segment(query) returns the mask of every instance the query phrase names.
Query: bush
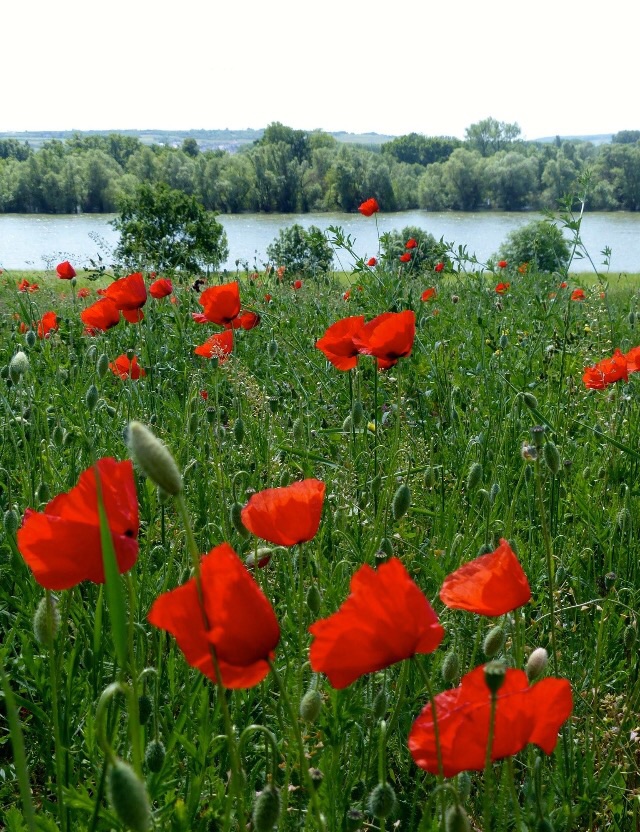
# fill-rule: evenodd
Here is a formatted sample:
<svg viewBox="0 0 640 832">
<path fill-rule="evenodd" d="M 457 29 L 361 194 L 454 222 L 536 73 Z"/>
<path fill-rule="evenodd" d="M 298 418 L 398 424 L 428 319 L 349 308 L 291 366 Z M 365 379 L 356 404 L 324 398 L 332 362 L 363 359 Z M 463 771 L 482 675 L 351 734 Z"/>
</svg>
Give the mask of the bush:
<svg viewBox="0 0 640 832">
<path fill-rule="evenodd" d="M 547 273 L 566 270 L 570 256 L 570 247 L 561 230 L 551 222 L 544 220 L 539 220 L 531 222 L 509 234 L 495 259 L 504 259 L 511 265 L 516 267 L 526 263 L 533 270 Z"/>
<path fill-rule="evenodd" d="M 285 267 L 288 273 L 309 276 L 325 273 L 331 269 L 333 261 L 333 251 L 320 229 L 312 225 L 306 230 L 297 223 L 288 228 L 281 229 L 277 238 L 267 247 L 267 255 L 272 264 Z"/>
<path fill-rule="evenodd" d="M 397 267 L 400 256 L 408 250 L 411 254 L 411 267 L 413 271 L 419 271 L 432 270 L 436 263 L 444 258 L 446 247 L 442 242 L 438 242 L 433 235 L 417 227 L 406 227 L 399 231 L 392 231 L 381 235 L 380 242 L 383 263 L 388 269 Z M 417 244 L 413 249 L 407 249 L 406 243 L 413 239 Z"/>
</svg>

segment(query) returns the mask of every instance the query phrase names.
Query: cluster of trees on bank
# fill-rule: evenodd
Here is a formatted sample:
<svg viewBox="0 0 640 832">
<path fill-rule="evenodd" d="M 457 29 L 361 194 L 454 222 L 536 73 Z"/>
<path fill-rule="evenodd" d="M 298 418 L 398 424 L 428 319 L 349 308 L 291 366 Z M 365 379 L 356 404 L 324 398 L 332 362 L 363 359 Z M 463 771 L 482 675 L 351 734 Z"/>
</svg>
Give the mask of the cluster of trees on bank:
<svg viewBox="0 0 640 832">
<path fill-rule="evenodd" d="M 138 138 L 121 134 L 76 136 L 66 141 L 51 140 L 36 151 L 12 138 L 0 140 L 0 213 L 108 213 L 118 211 L 123 199 L 132 195 L 141 183 L 164 184 L 198 199 L 206 209 L 227 213 L 256 212 L 304 213 L 311 211 L 355 211 L 363 200 L 374 195 L 384 211 L 416 209 L 469 211 L 483 209 L 516 210 L 556 208 L 561 197 L 575 189 L 577 179 L 588 169 L 592 186 L 587 207 L 592 210 L 640 210 L 640 131 L 630 130 L 615 134 L 611 143 L 595 145 L 587 141 L 557 139 L 553 142 L 522 142 L 518 124 L 508 124 L 489 118 L 468 127 L 465 140 L 411 134 L 388 141 L 377 148 L 341 143 L 323 131 L 305 132 L 273 122 L 258 141 L 234 154 L 221 150 L 201 151 L 195 138 L 185 139 L 180 147 L 145 145 Z"/>
</svg>

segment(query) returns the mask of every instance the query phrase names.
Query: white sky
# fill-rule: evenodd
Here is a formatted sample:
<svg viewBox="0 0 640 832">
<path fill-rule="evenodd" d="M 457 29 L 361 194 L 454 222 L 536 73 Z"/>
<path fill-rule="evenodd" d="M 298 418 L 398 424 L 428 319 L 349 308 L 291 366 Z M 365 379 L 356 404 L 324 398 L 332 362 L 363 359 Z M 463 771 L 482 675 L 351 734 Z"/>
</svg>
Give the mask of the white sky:
<svg viewBox="0 0 640 832">
<path fill-rule="evenodd" d="M 519 124 L 526 140 L 551 135 L 585 135 L 640 128 L 640 106 L 636 12 L 632 0 L 577 3 L 561 0 L 339 0 L 164 0 L 26 0 L 3 0 L 0 21 L 0 131 L 91 129 L 189 129 L 260 128 L 275 120 L 297 129 L 381 133 L 399 136 L 410 132 L 464 137 L 465 127 L 487 117 Z"/>
</svg>

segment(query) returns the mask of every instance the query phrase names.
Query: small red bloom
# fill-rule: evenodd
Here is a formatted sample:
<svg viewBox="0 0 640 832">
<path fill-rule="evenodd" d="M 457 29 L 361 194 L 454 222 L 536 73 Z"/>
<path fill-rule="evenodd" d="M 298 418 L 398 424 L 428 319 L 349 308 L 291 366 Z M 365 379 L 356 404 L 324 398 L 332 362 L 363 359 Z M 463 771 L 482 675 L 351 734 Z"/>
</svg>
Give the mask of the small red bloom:
<svg viewBox="0 0 640 832">
<path fill-rule="evenodd" d="M 161 278 L 154 281 L 149 287 L 149 293 L 153 298 L 158 299 L 171 295 L 173 288 L 171 280 L 165 278 Z"/>
<path fill-rule="evenodd" d="M 83 299 L 89 296 L 90 294 L 90 290 L 86 287 L 82 287 L 82 288 L 78 290 L 77 295 L 78 298 Z"/>
<path fill-rule="evenodd" d="M 434 300 L 437 296 L 437 292 L 435 288 L 432 287 L 427 289 L 422 293 L 421 298 L 422 301 L 427 301 Z"/>
<path fill-rule="evenodd" d="M 559 288 L 564 289 L 566 289 L 568 285 L 566 281 L 564 281 L 559 284 Z"/>
<path fill-rule="evenodd" d="M 101 584 L 105 581 L 102 556 L 95 475 L 93 466 L 81 474 L 77 485 L 67 493 L 60 494 L 47 504 L 42 513 L 27 509 L 17 536 L 18 548 L 40 585 L 51 590 L 68 589 L 86 580 Z M 138 506 L 131 460 L 119 462 L 111 458 L 102 458 L 97 461 L 103 500 L 120 572 L 126 572 L 135 564 L 138 552 L 137 536 L 139 527 Z"/>
<path fill-rule="evenodd" d="M 396 364 L 399 358 L 406 357 L 411 354 L 415 333 L 415 313 L 411 310 L 397 313 L 387 312 L 375 318 L 364 326 L 353 338 L 354 343 L 360 353 L 375 356 L 377 360 L 378 370 L 387 369 Z"/>
<path fill-rule="evenodd" d="M 377 200 L 374 198 L 369 198 L 360 205 L 358 209 L 360 213 L 367 217 L 369 217 L 380 210 Z"/>
<path fill-rule="evenodd" d="M 629 373 L 636 372 L 640 371 L 640 346 L 631 349 L 625 356 L 627 365 L 627 369 Z"/>
<path fill-rule="evenodd" d="M 217 358 L 221 364 L 229 357 L 233 350 L 233 329 L 228 329 L 223 332 L 215 334 L 207 339 L 204 344 L 196 346 L 193 353 L 208 358 Z"/>
<path fill-rule="evenodd" d="M 527 603 L 532 596 L 527 578 L 515 554 L 506 540 L 502 539 L 499 546 L 494 552 L 480 556 L 460 567 L 446 578 L 439 593 L 440 598 L 445 605 L 453 609 L 460 609 L 483 615 L 495 617 L 513 610 Z"/>
<path fill-rule="evenodd" d="M 408 252 L 405 252 L 399 256 L 399 260 L 404 263 L 410 262 L 411 260 L 411 253 L 407 251 Z"/>
<path fill-rule="evenodd" d="M 507 268 L 508 264 L 509 263 L 505 260 L 499 260 L 497 264 L 500 269 L 504 269 Z"/>
<path fill-rule="evenodd" d="M 518 272 L 521 274 L 526 274 L 527 270 L 528 270 L 529 264 L 525 262 L 521 264 L 518 268 Z"/>
<path fill-rule="evenodd" d="M 626 356 L 618 349 L 616 349 L 613 356 L 602 360 L 591 367 L 586 368 L 582 378 L 583 382 L 588 389 L 605 389 L 608 385 L 621 380 L 628 381 L 628 372 L 634 372 L 638 355 L 633 349 Z"/>
<path fill-rule="evenodd" d="M 571 294 L 570 299 L 573 301 L 581 301 L 586 299 L 586 296 L 584 290 L 580 288 L 576 288 Z"/>
<path fill-rule="evenodd" d="M 87 328 L 91 330 L 95 330 L 106 331 L 119 323 L 120 319 L 120 313 L 115 304 L 110 298 L 104 297 L 89 306 L 80 313 L 81 319 Z"/>
<path fill-rule="evenodd" d="M 273 660 L 280 635 L 280 630 L 273 608 L 245 566 L 228 544 L 223 543 L 210 551 L 200 562 L 200 588 L 204 611 L 201 607 L 200 594 L 195 578 L 156 599 L 148 616 L 150 623 L 174 636 L 188 663 L 216 682 L 216 672 L 212 657 L 213 648 L 220 673 L 220 682 L 225 688 L 238 689 L 250 688 L 260 683 L 269 672 L 269 661 Z"/>
<path fill-rule="evenodd" d="M 350 299 L 351 295 L 351 291 L 349 290 L 348 290 L 343 293 L 342 298 L 344 301 L 348 301 Z"/>
<path fill-rule="evenodd" d="M 417 248 L 418 244 L 416 240 L 414 238 L 410 238 L 405 244 L 405 249 L 413 249 Z"/>
<path fill-rule="evenodd" d="M 39 290 L 39 285 L 36 283 L 31 283 L 25 279 L 22 279 L 18 285 L 18 292 L 23 293 L 33 293 Z"/>
<path fill-rule="evenodd" d="M 375 267 L 377 264 L 377 259 L 374 257 L 370 257 L 366 264 L 366 265 L 370 267 Z"/>
<path fill-rule="evenodd" d="M 241 519 L 244 526 L 255 535 L 276 545 L 291 546 L 311 540 L 317 532 L 320 522 L 325 491 L 325 483 L 315 479 L 306 479 L 294 483 L 286 487 L 267 489 L 252 495 L 248 502 L 241 511 Z"/>
<path fill-rule="evenodd" d="M 53 311 L 49 311 L 45 313 L 37 324 L 37 336 L 42 339 L 47 337 L 51 332 L 58 329 L 58 315 Z"/>
<path fill-rule="evenodd" d="M 350 585 L 350 594 L 337 612 L 327 618 L 315 622 L 309 629 L 314 638 L 310 650 L 310 661 L 313 671 L 325 673 L 333 687 L 339 689 L 346 687 L 365 674 L 377 671 L 420 653 L 431 653 L 437 648 L 444 636 L 444 631 L 430 603 L 409 575 L 400 560 L 394 557 L 374 570 L 366 563 L 353 575 Z"/>
<path fill-rule="evenodd" d="M 122 354 L 112 362 L 109 363 L 109 367 L 114 374 L 123 380 L 129 379 L 136 380 L 146 375 L 146 371 L 138 363 L 136 355 L 130 360 L 126 354 Z"/>
<path fill-rule="evenodd" d="M 134 324 L 139 322 L 144 319 L 144 312 L 140 309 L 123 309 L 121 314 L 124 319 L 128 322 Z"/>
<path fill-rule="evenodd" d="M 353 369 L 356 365 L 359 349 L 353 338 L 361 331 L 364 325 L 364 316 L 353 316 L 338 321 L 329 327 L 324 334 L 316 343 L 316 347 L 322 351 L 327 359 L 338 369 L 345 371 Z"/>
<path fill-rule="evenodd" d="M 69 261 L 65 261 L 57 265 L 56 270 L 58 275 L 60 279 L 65 279 L 70 280 L 76 276 L 76 272 L 72 265 L 71 265 Z"/>
<path fill-rule="evenodd" d="M 439 273 L 443 271 L 445 266 L 443 262 L 439 262 L 435 265 L 434 269 L 436 273 Z"/>
<path fill-rule="evenodd" d="M 495 288 L 495 292 L 499 294 L 505 294 L 509 291 L 510 287 L 510 282 L 502 282 L 497 284 Z"/>
<path fill-rule="evenodd" d="M 204 389 L 200 391 L 200 395 L 203 400 L 206 401 L 208 400 L 209 395 L 207 390 L 205 389 Z"/>
<path fill-rule="evenodd" d="M 297 290 L 301 289 L 302 287 L 302 281 L 299 279 L 298 279 L 292 284 L 294 289 Z"/>
<path fill-rule="evenodd" d="M 105 296 L 114 302 L 117 309 L 124 312 L 138 310 L 146 303 L 147 297 L 147 292 L 143 276 L 141 272 L 136 272 L 113 282 L 107 287 Z"/>
<path fill-rule="evenodd" d="M 271 294 L 266 293 L 264 297 L 265 302 L 270 303 L 272 299 L 272 298 Z"/>
<path fill-rule="evenodd" d="M 255 312 L 245 310 L 237 317 L 233 323 L 233 328 L 237 328 L 239 327 L 247 331 L 257 327 L 260 323 L 261 319 L 259 314 Z"/>
<path fill-rule="evenodd" d="M 240 298 L 238 281 L 208 288 L 199 296 L 199 303 L 203 307 L 205 316 L 208 321 L 224 326 L 231 322 L 240 313 Z"/>
<path fill-rule="evenodd" d="M 191 316 L 194 321 L 199 324 L 204 324 L 209 322 L 205 314 L 198 312 L 191 312 Z"/>
<path fill-rule="evenodd" d="M 497 694 L 491 757 L 492 762 L 516 754 L 530 743 L 537 745 L 547 754 L 551 754 L 557 743 L 559 729 L 571 714 L 573 706 L 571 688 L 567 680 L 550 677 L 530 685 L 524 671 L 516 669 L 507 669 L 504 682 Z M 484 769 L 488 743 L 491 712 L 491 696 L 484 677 L 484 666 L 479 666 L 463 677 L 460 687 L 442 692 L 434 697 L 439 744 L 444 776 L 451 777 L 462 771 L 480 771 Z M 412 757 L 418 766 L 433 774 L 439 773 L 438 755 L 432 705 L 429 701 L 415 721 L 409 735 L 408 744 Z"/>
</svg>

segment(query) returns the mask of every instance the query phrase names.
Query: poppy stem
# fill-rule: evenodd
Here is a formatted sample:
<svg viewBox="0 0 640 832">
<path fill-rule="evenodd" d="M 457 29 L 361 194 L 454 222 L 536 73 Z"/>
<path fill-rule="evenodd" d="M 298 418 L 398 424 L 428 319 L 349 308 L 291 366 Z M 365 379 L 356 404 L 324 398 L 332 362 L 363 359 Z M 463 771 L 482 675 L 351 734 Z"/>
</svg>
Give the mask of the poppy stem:
<svg viewBox="0 0 640 832">
<path fill-rule="evenodd" d="M 437 710 L 435 700 L 432 689 L 430 679 L 425 669 L 420 661 L 416 659 L 416 663 L 423 678 L 431 708 L 434 738 L 436 749 L 438 768 L 438 779 L 439 787 L 444 786 L 444 770 L 438 723 Z M 441 823 L 444 824 L 446 806 L 445 799 L 445 791 L 440 787 Z"/>
<path fill-rule="evenodd" d="M 138 673 L 135 661 L 134 636 L 134 626 L 133 615 L 135 603 L 135 595 L 131 573 L 125 574 L 125 581 L 127 588 L 129 604 L 128 629 L 129 671 L 131 678 L 131 685 L 129 697 L 129 729 L 132 748 L 132 753 L 134 768 L 138 776 L 142 777 L 142 742 L 139 709 L 138 686 Z"/>
<path fill-rule="evenodd" d="M 47 642 L 48 659 L 51 689 L 51 715 L 54 731 L 56 781 L 56 794 L 61 831 L 65 832 L 67 826 L 63 795 L 64 766 L 63 761 L 64 752 L 60 727 L 58 677 L 58 672 L 54 636 L 55 629 L 54 622 L 54 604 L 50 590 L 46 590 L 46 608 L 47 630 L 48 635 Z"/>
<path fill-rule="evenodd" d="M 547 521 L 542 488 L 542 471 L 539 457 L 535 462 L 535 475 L 536 493 L 546 557 L 548 588 L 548 597 L 550 621 L 550 633 L 554 674 L 558 675 L 558 662 L 556 640 L 555 601 L 554 595 L 555 591 L 555 571 L 551 537 Z"/>
<path fill-rule="evenodd" d="M 484 786 L 483 831 L 490 832 L 491 828 L 492 780 L 492 768 L 491 763 L 497 705 L 497 694 L 491 690 L 491 700 L 489 725 L 485 764 L 484 777 L 485 781 Z"/>
</svg>

